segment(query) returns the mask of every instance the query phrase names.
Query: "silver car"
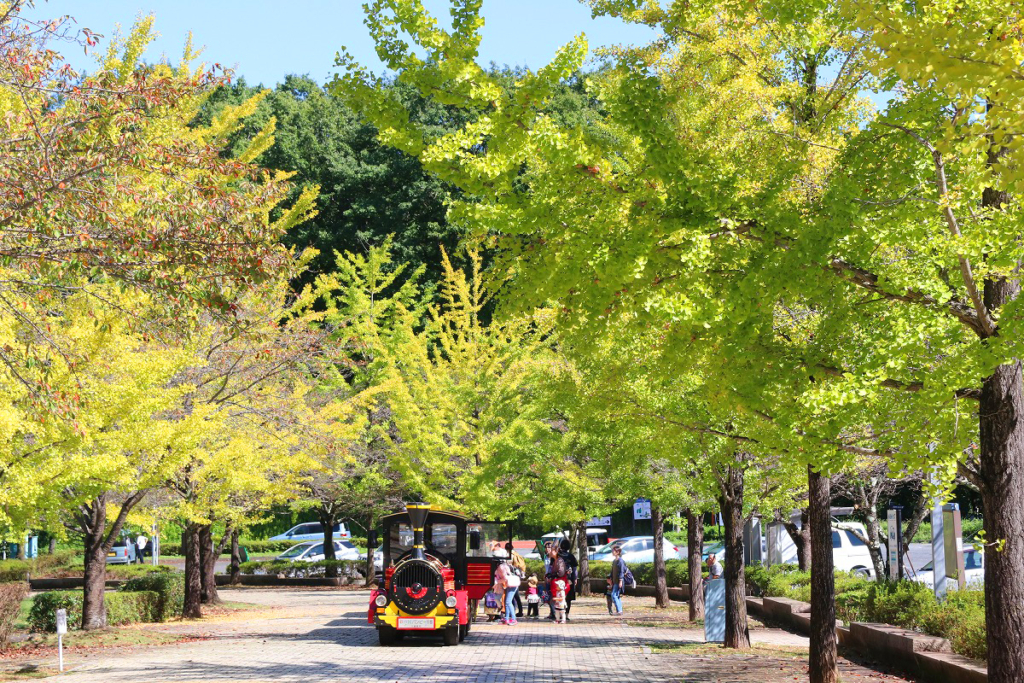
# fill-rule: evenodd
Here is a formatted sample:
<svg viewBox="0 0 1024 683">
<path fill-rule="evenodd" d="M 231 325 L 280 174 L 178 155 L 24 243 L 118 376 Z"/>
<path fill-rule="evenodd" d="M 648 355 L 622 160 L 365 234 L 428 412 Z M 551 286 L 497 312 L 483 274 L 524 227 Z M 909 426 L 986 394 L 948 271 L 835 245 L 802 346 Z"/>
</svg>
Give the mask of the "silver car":
<svg viewBox="0 0 1024 683">
<path fill-rule="evenodd" d="M 315 562 L 324 560 L 324 545 L 322 541 L 309 541 L 293 546 L 275 558 L 278 560 L 302 562 Z M 361 554 L 350 541 L 339 540 L 334 542 L 336 560 L 358 560 Z"/>
</svg>

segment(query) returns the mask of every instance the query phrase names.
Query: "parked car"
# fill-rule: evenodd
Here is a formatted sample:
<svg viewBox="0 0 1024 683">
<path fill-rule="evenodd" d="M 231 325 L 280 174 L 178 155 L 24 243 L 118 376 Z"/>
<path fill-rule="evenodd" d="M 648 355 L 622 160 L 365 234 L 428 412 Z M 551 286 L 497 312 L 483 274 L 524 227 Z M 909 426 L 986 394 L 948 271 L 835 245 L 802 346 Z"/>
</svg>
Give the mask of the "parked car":
<svg viewBox="0 0 1024 683">
<path fill-rule="evenodd" d="M 963 552 L 964 558 L 965 580 L 968 587 L 981 587 L 984 583 L 984 553 L 972 548 Z M 934 589 L 934 568 L 933 561 L 929 561 L 919 569 L 913 579 Z M 947 583 L 947 587 L 953 590 L 958 589 L 959 585 L 957 581 L 950 579 Z"/>
<path fill-rule="evenodd" d="M 567 530 L 562 532 L 554 532 L 547 534 L 536 540 L 534 549 L 523 555 L 524 559 L 531 559 L 533 560 L 542 559 L 542 555 L 544 543 L 551 541 L 560 543 L 562 539 L 569 538 L 570 534 Z M 587 535 L 588 553 L 593 553 L 599 548 L 607 544 L 609 540 L 607 530 L 603 528 L 587 528 Z M 575 547 L 573 550 L 575 554 Z"/>
<path fill-rule="evenodd" d="M 864 525 L 858 522 L 845 522 L 839 523 L 833 522 L 832 535 L 834 569 L 841 571 L 852 571 L 870 577 L 874 577 L 874 566 L 867 544 L 853 531 L 857 531 L 866 538 L 867 534 Z M 881 550 L 883 557 L 888 553 L 886 548 L 883 544 Z"/>
<path fill-rule="evenodd" d="M 298 524 L 286 532 L 270 538 L 271 541 L 290 541 L 323 540 L 323 527 L 321 523 L 317 522 Z M 334 537 L 337 539 L 346 539 L 351 537 L 346 525 L 342 523 L 337 523 L 334 528 Z"/>
<path fill-rule="evenodd" d="M 638 563 L 649 563 L 654 561 L 654 536 L 631 536 L 618 539 L 613 542 L 599 548 L 589 557 L 591 561 L 612 561 L 612 549 L 617 546 L 622 548 L 622 556 L 627 564 Z M 685 549 L 680 554 L 680 548 L 666 539 L 663 539 L 663 550 L 665 559 L 686 559 Z"/>
<path fill-rule="evenodd" d="M 135 562 L 136 558 L 136 546 L 134 542 L 127 538 L 122 537 L 116 540 L 110 551 L 108 553 L 107 564 L 130 564 Z"/>
<path fill-rule="evenodd" d="M 309 541 L 295 545 L 276 557 L 276 560 L 315 562 L 324 560 L 324 545 L 322 541 Z M 348 541 L 339 541 L 334 541 L 336 560 L 359 560 L 361 553 Z"/>
</svg>

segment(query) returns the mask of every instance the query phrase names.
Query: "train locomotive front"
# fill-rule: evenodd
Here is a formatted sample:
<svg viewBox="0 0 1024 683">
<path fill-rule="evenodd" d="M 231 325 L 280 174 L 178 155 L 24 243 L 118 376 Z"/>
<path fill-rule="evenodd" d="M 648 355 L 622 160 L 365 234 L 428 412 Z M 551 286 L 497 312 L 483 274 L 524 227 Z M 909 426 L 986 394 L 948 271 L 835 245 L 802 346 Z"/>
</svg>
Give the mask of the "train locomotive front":
<svg viewBox="0 0 1024 683">
<path fill-rule="evenodd" d="M 445 645 L 457 645 L 468 633 L 470 620 L 468 594 L 464 586 L 457 586 L 453 559 L 442 553 L 426 549 L 424 541 L 424 529 L 431 506 L 423 503 L 410 503 L 406 508 L 413 535 L 413 546 L 384 571 L 384 585 L 372 595 L 370 619 L 377 628 L 380 644 L 389 646 L 409 632 L 441 632 Z"/>
</svg>

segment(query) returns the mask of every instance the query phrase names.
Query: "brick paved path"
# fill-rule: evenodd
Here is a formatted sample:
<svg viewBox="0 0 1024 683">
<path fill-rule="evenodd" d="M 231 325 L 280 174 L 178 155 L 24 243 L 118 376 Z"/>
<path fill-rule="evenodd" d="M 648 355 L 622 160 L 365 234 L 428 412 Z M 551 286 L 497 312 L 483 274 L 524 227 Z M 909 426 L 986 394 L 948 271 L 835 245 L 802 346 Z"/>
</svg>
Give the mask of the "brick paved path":
<svg viewBox="0 0 1024 683">
<path fill-rule="evenodd" d="M 61 678 L 69 683 L 248 681 L 331 682 L 412 681 L 475 683 L 652 683 L 714 681 L 725 683 L 773 683 L 806 679 L 804 664 L 792 654 L 806 648 L 806 639 L 775 629 L 755 629 L 751 635 L 754 642 L 787 648 L 788 652 L 735 655 L 665 653 L 666 649 L 702 641 L 703 631 L 662 626 L 634 626 L 603 614 L 603 599 L 577 605 L 572 623 L 560 626 L 545 622 L 524 622 L 512 627 L 477 623 L 464 643 L 456 647 L 443 647 L 438 639 L 408 638 L 390 649 L 379 647 L 375 630 L 366 623 L 367 592 L 240 589 L 222 591 L 224 599 L 262 604 L 270 608 L 198 624 L 170 624 L 151 628 L 206 636 L 206 640 L 70 657 L 71 671 Z M 904 680 L 878 674 L 844 662 L 844 681 L 875 683 Z M 648 599 L 627 605 L 627 611 L 651 603 Z"/>
</svg>

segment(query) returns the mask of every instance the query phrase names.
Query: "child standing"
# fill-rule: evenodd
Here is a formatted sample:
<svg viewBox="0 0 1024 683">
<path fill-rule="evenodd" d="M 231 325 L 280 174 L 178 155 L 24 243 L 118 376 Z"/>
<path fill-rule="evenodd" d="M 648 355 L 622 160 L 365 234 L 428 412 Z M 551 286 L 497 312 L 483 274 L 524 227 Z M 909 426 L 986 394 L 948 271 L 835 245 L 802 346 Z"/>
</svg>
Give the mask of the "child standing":
<svg viewBox="0 0 1024 683">
<path fill-rule="evenodd" d="M 564 624 L 566 619 L 566 608 L 567 604 L 566 597 L 566 580 L 561 578 L 557 578 L 552 581 L 552 604 L 554 608 L 556 623 Z"/>
<path fill-rule="evenodd" d="M 538 580 L 536 575 L 531 575 L 528 580 L 527 595 L 527 618 L 539 619 L 539 606 L 541 599 L 538 589 Z"/>
<path fill-rule="evenodd" d="M 614 614 L 614 607 L 612 593 L 612 581 L 609 577 L 606 581 L 606 592 L 605 590 L 607 609 L 610 615 Z"/>
</svg>

